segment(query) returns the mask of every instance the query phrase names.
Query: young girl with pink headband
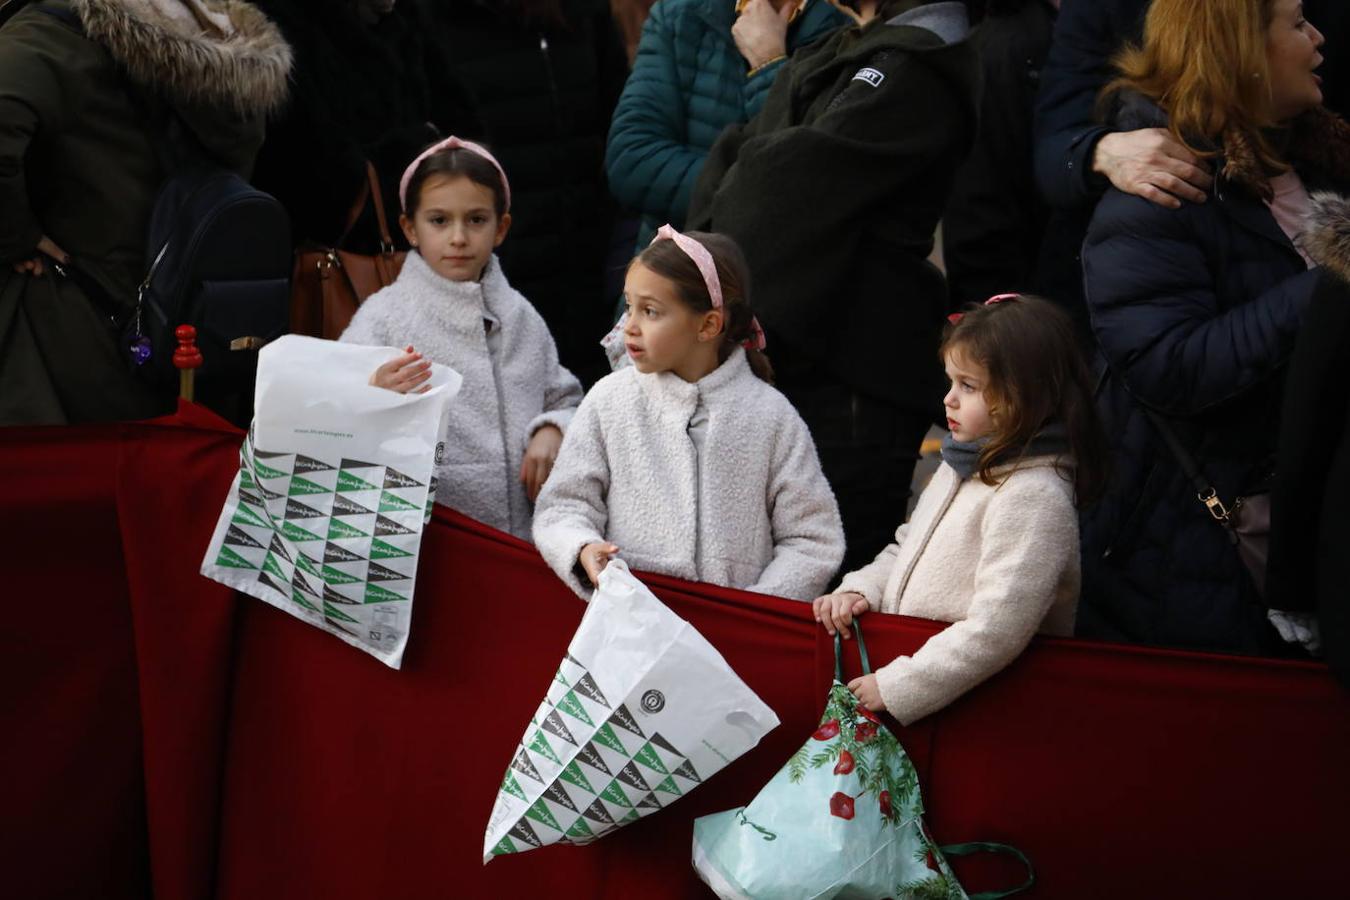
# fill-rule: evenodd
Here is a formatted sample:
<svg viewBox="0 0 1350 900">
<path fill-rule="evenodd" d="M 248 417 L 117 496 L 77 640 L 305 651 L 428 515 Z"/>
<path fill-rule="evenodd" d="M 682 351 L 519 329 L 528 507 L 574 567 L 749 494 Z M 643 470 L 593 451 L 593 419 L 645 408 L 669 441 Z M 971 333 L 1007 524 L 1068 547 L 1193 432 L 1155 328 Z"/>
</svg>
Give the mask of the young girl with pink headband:
<svg viewBox="0 0 1350 900">
<path fill-rule="evenodd" d="M 373 373 L 370 384 L 402 392 L 424 389 L 432 360 L 452 367 L 463 376 L 463 386 L 450 412 L 443 453 L 437 467 L 437 501 L 495 527 L 529 539 L 532 514 L 530 504 L 549 475 L 567 426 L 583 394 L 578 380 L 559 364 L 555 342 L 534 306 L 510 286 L 493 251 L 504 240 L 511 224 L 509 183 L 498 161 L 481 145 L 451 137 L 424 150 L 406 169 L 400 182 L 401 226 L 412 248 L 395 283 L 367 298 L 340 339 L 353 343 L 406 347 Z"/>
<path fill-rule="evenodd" d="M 845 576 L 836 592 L 814 600 L 815 615 L 827 632 L 848 637 L 852 619 L 873 610 L 953 623 L 914 651 L 847 685 L 867 710 L 886 710 L 906 725 L 945 706 L 1015 660 L 1037 632 L 1066 636 L 1073 633 L 1080 583 L 1077 505 L 1088 503 L 1103 486 L 1103 439 L 1095 412 L 1090 381 L 1070 319 L 1049 301 L 1018 294 L 1000 294 L 962 314 L 953 314 L 940 350 L 951 386 L 943 400 L 949 431 L 942 444 L 942 463 L 920 496 L 912 514 L 870 564 Z"/>
<path fill-rule="evenodd" d="M 748 268 L 736 244 L 724 235 L 680 232 L 667 225 L 629 267 L 625 284 L 626 320 L 620 334 L 632 364 L 599 381 L 582 402 L 536 508 L 534 538 L 547 563 L 584 599 L 609 559 L 617 555 L 637 569 L 807 601 L 827 585 L 843 558 L 844 540 L 838 509 L 805 424 L 784 397 L 772 386 L 763 333 L 749 306 Z"/>
</svg>

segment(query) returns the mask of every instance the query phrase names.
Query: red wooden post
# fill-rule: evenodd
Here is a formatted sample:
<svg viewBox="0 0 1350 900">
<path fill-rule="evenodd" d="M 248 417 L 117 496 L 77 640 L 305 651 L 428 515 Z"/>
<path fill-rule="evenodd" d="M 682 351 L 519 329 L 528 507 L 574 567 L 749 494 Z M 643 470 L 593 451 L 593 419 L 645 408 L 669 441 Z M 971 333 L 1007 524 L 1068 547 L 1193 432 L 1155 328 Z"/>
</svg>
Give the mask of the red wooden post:
<svg viewBox="0 0 1350 900">
<path fill-rule="evenodd" d="M 194 393 L 194 373 L 203 363 L 202 354 L 195 344 L 196 330 L 193 326 L 184 324 L 177 327 L 175 333 L 179 345 L 173 355 L 173 365 L 180 370 L 180 398 L 192 402 Z"/>
</svg>

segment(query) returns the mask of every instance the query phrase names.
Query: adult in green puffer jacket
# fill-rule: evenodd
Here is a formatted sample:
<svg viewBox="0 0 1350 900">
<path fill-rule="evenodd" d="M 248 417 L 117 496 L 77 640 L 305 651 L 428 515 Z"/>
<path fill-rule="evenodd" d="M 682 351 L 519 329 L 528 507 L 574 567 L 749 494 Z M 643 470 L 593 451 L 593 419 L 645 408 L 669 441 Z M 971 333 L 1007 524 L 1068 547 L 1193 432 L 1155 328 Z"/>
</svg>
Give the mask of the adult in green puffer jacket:
<svg viewBox="0 0 1350 900">
<path fill-rule="evenodd" d="M 827 0 L 661 0 L 653 6 L 643 29 L 634 66 L 616 108 L 609 134 L 605 162 L 611 191 L 621 205 L 643 215 L 638 247 L 647 246 L 657 227 L 667 222 L 682 227 L 692 190 L 708 151 L 726 126 L 746 122 L 760 110 L 786 55 L 848 23 L 848 18 Z M 743 7 L 745 16 L 793 17 L 787 24 L 784 45 L 780 48 L 746 37 L 745 22 L 737 23 Z M 748 44 L 748 57 L 737 43 Z"/>
<path fill-rule="evenodd" d="M 927 259 L 958 166 L 973 144 L 977 118 L 980 70 L 962 3 L 913 0 L 852 0 L 860 23 L 797 53 L 780 73 L 759 115 L 744 126 L 729 127 L 710 152 L 690 205 L 687 228 L 727 233 L 742 246 L 752 271 L 756 313 L 766 330 L 778 388 L 792 401 L 809 426 L 840 507 L 848 545 L 844 568 L 860 567 L 893 538 L 892 510 L 906 508 L 913 466 L 926 430 L 941 415 L 942 371 L 936 353 L 947 310 L 946 280 Z"/>
<path fill-rule="evenodd" d="M 155 146 L 170 107 L 204 151 L 218 162 L 247 176 L 262 138 L 265 116 L 285 100 L 292 53 L 273 24 L 252 5 L 234 0 L 208 6 L 199 0 L 30 0 L 0 28 L 0 425 L 69 423 L 137 418 L 155 414 L 166 406 L 130 370 L 127 351 L 107 322 L 112 311 L 124 316 L 134 305 L 136 290 L 145 273 L 149 219 L 164 175 Z M 65 259 L 98 288 L 96 301 L 51 264 Z"/>
</svg>

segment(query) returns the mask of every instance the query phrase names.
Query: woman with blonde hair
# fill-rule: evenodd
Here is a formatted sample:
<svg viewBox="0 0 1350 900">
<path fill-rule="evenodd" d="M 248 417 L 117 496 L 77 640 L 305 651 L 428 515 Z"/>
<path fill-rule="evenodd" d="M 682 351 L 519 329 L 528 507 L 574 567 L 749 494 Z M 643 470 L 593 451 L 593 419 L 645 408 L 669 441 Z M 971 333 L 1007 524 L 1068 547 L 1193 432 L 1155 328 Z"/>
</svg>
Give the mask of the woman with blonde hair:
<svg viewBox="0 0 1350 900">
<path fill-rule="evenodd" d="M 1300 0 L 1155 0 L 1148 12 L 1142 45 L 1125 50 L 1116 61 L 1121 74 L 1102 94 L 1120 130 L 1161 127 L 1211 167 L 1216 178 L 1204 201 L 1171 208 L 1110 188 L 1097 208 L 1082 252 L 1087 303 L 1101 364 L 1098 403 L 1113 444 L 1114 480 L 1103 501 L 1083 516 L 1083 588 L 1078 634 L 1181 646 L 1260 653 L 1280 646 L 1260 599 L 1262 577 L 1245 570 L 1220 508 L 1198 500 L 1197 480 L 1203 480 L 1226 509 L 1266 489 L 1272 473 L 1285 367 L 1315 285 L 1329 276 L 1303 248 L 1307 231 L 1329 235 L 1347 222 L 1310 220 L 1309 189 L 1343 184 L 1350 176 L 1350 127 L 1320 106 L 1321 33 L 1304 18 Z"/>
</svg>

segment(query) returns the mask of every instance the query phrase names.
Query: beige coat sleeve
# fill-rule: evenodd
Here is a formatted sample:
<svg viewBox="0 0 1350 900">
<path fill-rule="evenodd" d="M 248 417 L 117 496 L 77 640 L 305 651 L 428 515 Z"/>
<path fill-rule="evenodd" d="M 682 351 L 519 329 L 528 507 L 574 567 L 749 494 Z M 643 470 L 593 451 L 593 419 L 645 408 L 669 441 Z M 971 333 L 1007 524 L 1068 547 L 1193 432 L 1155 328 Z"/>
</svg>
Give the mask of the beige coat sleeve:
<svg viewBox="0 0 1350 900">
<path fill-rule="evenodd" d="M 876 672 L 879 690 L 887 709 L 904 725 L 939 710 L 1012 662 L 1026 647 L 1052 605 L 1065 572 L 1078 565 L 1078 518 L 1069 496 L 1055 485 L 1036 479 L 1013 479 L 1005 484 L 987 510 L 981 528 L 980 547 L 971 549 L 976 569 L 973 592 L 966 617 L 931 638 L 911 657 L 901 656 Z"/>
</svg>

